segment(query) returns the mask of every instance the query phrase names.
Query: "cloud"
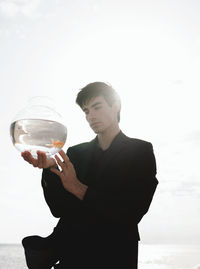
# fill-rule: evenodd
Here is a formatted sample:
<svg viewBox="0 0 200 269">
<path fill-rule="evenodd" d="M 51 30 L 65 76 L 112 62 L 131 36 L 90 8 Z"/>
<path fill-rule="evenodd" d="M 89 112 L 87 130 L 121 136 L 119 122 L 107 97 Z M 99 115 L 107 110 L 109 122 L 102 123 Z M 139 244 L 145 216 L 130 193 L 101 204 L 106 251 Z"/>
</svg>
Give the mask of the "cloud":
<svg viewBox="0 0 200 269">
<path fill-rule="evenodd" d="M 35 17 L 39 16 L 38 8 L 39 8 L 41 1 L 42 0 L 0 0 L 0 13 L 6 17 L 11 17 L 9 18 L 15 17 L 19 15 L 22 15 L 26 17 Z"/>
</svg>

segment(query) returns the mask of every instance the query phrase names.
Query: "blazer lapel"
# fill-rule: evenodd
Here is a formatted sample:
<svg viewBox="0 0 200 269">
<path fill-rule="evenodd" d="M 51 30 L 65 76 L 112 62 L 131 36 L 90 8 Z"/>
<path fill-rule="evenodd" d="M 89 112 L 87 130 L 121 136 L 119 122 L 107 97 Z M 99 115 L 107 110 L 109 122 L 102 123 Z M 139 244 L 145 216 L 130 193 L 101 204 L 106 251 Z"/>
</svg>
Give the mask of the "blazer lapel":
<svg viewBox="0 0 200 269">
<path fill-rule="evenodd" d="M 107 171 L 105 170 L 111 161 L 125 150 L 128 138 L 129 137 L 125 136 L 120 130 L 120 132 L 114 139 L 111 144 L 107 153 L 105 154 L 104 161 L 99 163 L 98 169 L 96 171 L 91 170 L 91 166 L 93 165 L 93 158 L 94 150 L 96 149 L 97 145 L 96 146 L 97 141 L 97 137 L 87 144 L 87 149 L 84 150 L 84 154 L 81 159 L 81 165 L 78 166 L 78 175 L 81 182 L 87 184 L 92 180 L 99 180 L 99 178 L 101 178 L 103 173 Z M 92 176 L 91 175 L 91 171 L 93 171 Z"/>
<path fill-rule="evenodd" d="M 89 168 L 90 170 L 90 166 L 93 156 L 93 155 L 95 148 L 95 139 L 94 139 L 90 142 L 89 143 L 87 148 L 84 152 L 84 155 L 82 159 L 81 165 L 79 167 L 79 174 L 82 182 L 85 183 L 86 183 L 87 179 L 87 175 Z"/>
<path fill-rule="evenodd" d="M 98 170 L 96 175 L 97 175 L 96 179 L 97 179 L 101 178 L 102 174 L 106 171 L 105 170 L 111 161 L 121 153 L 125 148 L 126 142 L 127 144 L 128 137 L 125 135 L 120 131 L 120 133 L 115 137 L 110 146 L 109 150 L 105 155 L 104 161 L 99 165 Z"/>
</svg>

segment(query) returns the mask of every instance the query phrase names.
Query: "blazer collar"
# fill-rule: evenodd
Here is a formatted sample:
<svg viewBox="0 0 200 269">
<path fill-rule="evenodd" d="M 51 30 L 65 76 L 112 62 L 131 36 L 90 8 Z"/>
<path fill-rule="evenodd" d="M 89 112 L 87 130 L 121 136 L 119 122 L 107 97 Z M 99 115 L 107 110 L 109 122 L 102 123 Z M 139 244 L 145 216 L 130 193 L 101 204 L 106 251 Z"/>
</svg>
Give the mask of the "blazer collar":
<svg viewBox="0 0 200 269">
<path fill-rule="evenodd" d="M 106 153 L 104 157 L 104 161 L 98 166 L 98 170 L 96 174 L 96 179 L 102 178 L 101 177 L 106 170 L 107 166 L 109 166 L 110 162 L 120 154 L 121 154 L 122 151 L 126 149 L 126 147 L 125 146 L 128 139 L 129 138 L 125 135 L 124 135 L 122 131 L 120 131 L 113 140 L 109 148 L 105 151 Z"/>
<path fill-rule="evenodd" d="M 116 135 L 111 144 L 109 148 L 105 151 L 106 153 L 104 158 L 104 162 L 99 165 L 99 168 L 96 174 L 98 179 L 101 176 L 105 169 L 113 158 L 117 157 L 118 154 L 120 154 L 124 147 L 128 139 L 128 138 L 120 129 L 120 132 Z M 83 162 L 81 166 L 81 177 L 83 181 L 87 180 L 87 174 L 90 167 L 90 165 L 92 162 L 93 154 L 95 150 L 98 145 L 98 136 L 96 136 L 93 140 L 88 143 L 88 145 L 87 149 L 84 153 L 85 156 L 84 157 Z"/>
<path fill-rule="evenodd" d="M 104 151 L 108 151 L 107 150 L 109 151 L 114 149 L 113 148 L 119 147 L 120 144 L 126 141 L 127 141 L 128 137 L 120 130 L 120 132 L 115 136 L 108 149 Z M 98 145 L 98 136 L 96 136 L 95 139 L 94 139 L 89 143 L 95 143 L 95 145 Z"/>
</svg>

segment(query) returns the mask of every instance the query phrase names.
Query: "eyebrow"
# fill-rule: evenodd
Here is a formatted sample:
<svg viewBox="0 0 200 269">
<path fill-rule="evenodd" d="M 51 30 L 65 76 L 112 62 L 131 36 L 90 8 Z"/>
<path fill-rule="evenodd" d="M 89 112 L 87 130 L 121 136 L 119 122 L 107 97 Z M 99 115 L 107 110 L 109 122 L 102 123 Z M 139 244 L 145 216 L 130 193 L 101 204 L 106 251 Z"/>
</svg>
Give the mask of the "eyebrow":
<svg viewBox="0 0 200 269">
<path fill-rule="evenodd" d="M 92 108 L 98 105 L 101 105 L 103 103 L 101 102 L 97 102 L 95 103 L 91 106 Z M 84 108 L 81 110 L 86 111 L 88 110 L 88 108 Z"/>
<path fill-rule="evenodd" d="M 98 105 L 102 104 L 102 102 L 98 102 L 94 103 L 91 107 L 94 107 Z"/>
</svg>

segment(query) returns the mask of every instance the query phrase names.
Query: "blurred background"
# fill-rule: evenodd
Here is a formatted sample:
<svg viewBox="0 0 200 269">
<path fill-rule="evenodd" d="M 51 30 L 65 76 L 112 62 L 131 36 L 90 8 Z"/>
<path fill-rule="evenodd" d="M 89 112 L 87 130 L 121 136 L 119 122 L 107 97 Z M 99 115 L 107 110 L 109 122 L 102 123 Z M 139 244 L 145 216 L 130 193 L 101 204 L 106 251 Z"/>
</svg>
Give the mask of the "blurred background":
<svg viewBox="0 0 200 269">
<path fill-rule="evenodd" d="M 94 135 L 90 129 L 81 110 L 74 102 L 79 89 L 91 82 L 102 81 L 110 83 L 118 92 L 121 97 L 122 106 L 120 127 L 126 135 L 150 141 L 153 145 L 157 163 L 157 177 L 160 182 L 150 209 L 139 225 L 142 245 L 169 245 L 200 246 L 200 174 L 198 165 L 200 153 L 199 101 L 198 94 L 200 83 L 199 79 L 200 67 L 200 2 L 196 0 L 186 1 L 182 0 L 139 0 L 48 0 L 0 0 L 0 108 L 1 122 L 0 203 L 1 217 L 0 244 L 20 243 L 24 236 L 35 234 L 46 236 L 51 233 L 58 220 L 53 217 L 44 201 L 41 185 L 41 170 L 35 169 L 23 161 L 19 153 L 12 144 L 9 133 L 10 126 L 17 112 L 22 109 L 33 96 L 46 96 L 53 99 L 57 110 L 64 117 L 68 131 L 68 137 L 64 150 L 75 144 L 93 139 Z M 142 269 L 150 268 L 144 261 Z M 197 268 L 197 261 L 194 257 L 192 263 Z M 169 267 L 153 267 L 153 269 Z"/>
</svg>

